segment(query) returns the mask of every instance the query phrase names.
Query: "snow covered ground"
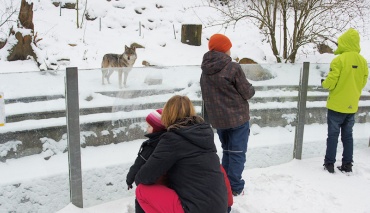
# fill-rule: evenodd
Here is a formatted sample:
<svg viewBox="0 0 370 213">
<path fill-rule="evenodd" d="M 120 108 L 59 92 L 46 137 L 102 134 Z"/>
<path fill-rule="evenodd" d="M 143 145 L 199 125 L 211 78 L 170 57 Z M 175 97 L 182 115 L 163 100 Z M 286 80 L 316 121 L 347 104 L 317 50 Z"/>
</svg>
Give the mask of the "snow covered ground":
<svg viewBox="0 0 370 213">
<path fill-rule="evenodd" d="M 181 24 L 191 23 L 201 24 L 209 15 L 217 15 L 208 8 L 198 8 L 186 9 L 199 2 L 195 0 L 179 1 L 168 0 L 124 1 L 111 1 L 89 0 L 87 7 L 89 14 L 102 18 L 94 21 L 84 21 L 82 29 L 76 29 L 76 10 L 61 9 L 54 6 L 49 0 L 27 0 L 34 3 L 34 14 L 35 30 L 42 39 L 38 44 L 44 67 L 56 63 L 57 72 L 45 72 L 41 73 L 33 60 L 10 62 L 5 61 L 7 53 L 5 49 L 0 49 L 0 90 L 6 99 L 43 95 L 48 96 L 64 94 L 65 67 L 76 67 L 80 68 L 79 77 L 80 107 L 88 107 L 111 106 L 120 102 L 116 99 L 98 95 L 97 91 L 118 91 L 117 79 L 113 76 L 111 85 L 102 86 L 100 66 L 102 56 L 107 53 L 122 53 L 125 45 L 136 42 L 146 47 L 137 49 L 138 58 L 129 76 L 128 87 L 122 90 L 186 88 L 178 93 L 187 95 L 193 100 L 201 100 L 198 94 L 199 88 L 200 64 L 204 53 L 208 50 L 207 40 L 213 33 L 223 33 L 229 37 L 233 44 L 231 51 L 233 59 L 247 57 L 256 61 L 271 72 L 276 77 L 267 81 L 251 81 L 254 86 L 298 85 L 300 70 L 304 61 L 311 62 L 309 86 L 319 86 L 320 79 L 328 72 L 328 64 L 335 57 L 330 54 L 319 55 L 313 46 L 308 45 L 298 55 L 296 64 L 276 64 L 268 44 L 263 42 L 263 38 L 255 27 L 245 22 L 241 22 L 234 28 L 209 27 L 202 30 L 202 46 L 191 46 L 180 43 Z M 305 126 L 303 150 L 303 160 L 293 160 L 294 127 L 289 125 L 277 127 L 260 127 L 252 124 L 246 167 L 243 177 L 246 181 L 245 196 L 236 197 L 232 212 L 275 213 L 317 212 L 324 213 L 339 212 L 370 213 L 368 194 L 370 190 L 370 150 L 369 146 L 370 122 L 355 125 L 354 130 L 355 147 L 354 161 L 354 173 L 348 176 L 339 172 L 330 174 L 323 170 L 322 164 L 325 150 L 326 124 L 313 124 Z M 0 212 L 48 212 L 70 213 L 133 212 L 134 191 L 126 189 L 125 179 L 127 171 L 133 162 L 142 140 L 135 140 L 122 143 L 96 147 L 87 147 L 82 149 L 84 209 L 79 209 L 70 204 L 68 174 L 68 154 L 61 152 L 45 161 L 42 154 L 0 162 Z M 9 116 L 24 113 L 35 113 L 39 111 L 64 109 L 64 99 L 31 104 L 15 103 L 5 105 L 5 115 Z M 64 117 L 40 123 L 32 120 L 16 123 L 6 123 L 0 130 L 0 134 L 20 130 L 65 123 Z M 269 102 L 252 104 L 250 109 L 272 109 L 285 106 L 297 107 L 295 102 L 287 103 Z M 269 90 L 257 93 L 255 97 L 288 96 L 297 96 L 295 91 Z M 160 75 L 164 79 L 162 85 L 148 86 L 142 82 L 147 75 Z M 362 53 L 370 62 L 369 36 L 363 36 L 361 41 Z M 164 96 L 155 96 L 132 100 L 139 104 L 157 101 L 165 101 L 170 97 Z M 94 115 L 81 119 L 82 123 L 114 116 L 109 113 Z M 325 107 L 325 101 L 307 102 L 308 107 Z M 149 111 L 133 112 L 126 116 L 145 115 Z M 3 24 L 0 35 L 2 39 L 8 32 Z M 341 159 L 341 145 L 339 145 L 337 159 L 338 166 Z M 145 67 L 141 64 L 144 60 L 157 67 Z M 220 144 L 216 134 L 215 141 L 221 158 Z M 80 1 L 80 16 L 83 12 L 85 1 Z M 363 93 L 369 95 L 370 83 L 368 83 Z M 361 101 L 360 106 L 370 106 L 369 101 Z M 66 138 L 58 142 L 62 146 L 66 146 Z M 93 101 L 85 101 L 88 96 L 93 96 Z M 74 2 L 71 0 L 61 0 L 57 2 Z M 314 91 L 310 95 L 323 95 Z M 139 27 L 139 22 L 146 27 Z M 1 145 L 0 152 L 5 150 Z M 140 15 L 134 10 L 141 11 Z"/>
<path fill-rule="evenodd" d="M 303 152 L 303 160 L 292 160 L 293 149 L 294 131 L 290 131 L 286 128 L 252 128 L 247 157 L 247 162 L 243 177 L 246 181 L 245 195 L 235 198 L 235 203 L 232 212 L 331 212 L 353 212 L 364 213 L 369 212 L 370 206 L 367 195 L 370 188 L 370 149 L 368 145 L 369 141 L 363 136 L 369 132 L 370 124 L 356 124 L 354 131 L 355 135 L 354 173 L 348 176 L 337 171 L 334 175 L 324 171 L 322 166 L 325 149 L 325 125 L 310 125 L 306 127 L 305 132 Z M 41 155 L 30 156 L 0 164 L 2 196 L 0 197 L 1 211 L 11 209 L 17 212 L 48 212 L 51 207 L 55 210 L 60 209 L 59 213 L 104 212 L 133 212 L 134 201 L 134 191 L 126 189 L 125 178 L 129 167 L 133 162 L 142 140 L 137 140 L 126 143 L 112 144 L 99 147 L 87 147 L 82 150 L 82 155 L 84 206 L 83 210 L 69 204 L 68 175 L 68 158 L 67 153 L 55 155 L 47 161 L 43 159 Z M 340 165 L 341 153 L 341 144 L 339 146 L 336 165 Z M 220 157 L 220 143 L 215 133 L 215 141 Z M 34 203 L 31 207 L 21 199 L 29 199 Z M 18 205 L 14 205 L 14 201 L 19 201 Z M 6 202 L 10 198 L 13 202 Z"/>
</svg>

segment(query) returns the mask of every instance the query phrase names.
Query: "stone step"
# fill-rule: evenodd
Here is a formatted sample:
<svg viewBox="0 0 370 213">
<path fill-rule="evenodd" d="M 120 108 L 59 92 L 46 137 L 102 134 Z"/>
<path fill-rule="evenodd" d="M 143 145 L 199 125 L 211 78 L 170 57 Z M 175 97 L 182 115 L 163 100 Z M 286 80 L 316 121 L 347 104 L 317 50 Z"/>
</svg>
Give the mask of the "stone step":
<svg viewBox="0 0 370 213">
<path fill-rule="evenodd" d="M 258 103 L 277 102 L 297 102 L 298 100 L 298 96 L 277 96 L 275 97 L 254 97 L 248 102 L 251 103 Z M 307 100 L 308 102 L 323 101 L 327 101 L 328 96 L 326 95 L 317 95 L 313 96 L 307 96 Z M 370 100 L 370 95 L 362 95 L 360 98 L 360 100 Z"/>
<path fill-rule="evenodd" d="M 182 90 L 185 88 L 173 88 L 175 89 L 160 90 L 156 89 L 146 90 L 131 90 L 109 91 L 96 91 L 95 93 L 106 95 L 112 97 L 128 98 L 137 97 L 142 97 L 146 96 L 177 92 Z M 9 98 L 5 99 L 5 104 L 18 103 L 28 103 L 41 101 L 54 100 L 62 98 L 66 98 L 64 94 L 54 94 L 56 95 L 40 96 L 27 97 Z M 298 91 L 299 86 L 291 85 L 285 85 L 281 86 L 277 85 L 278 86 L 255 86 L 255 91 L 269 91 L 273 90 L 290 91 Z M 327 92 L 327 90 L 317 86 L 308 86 L 308 91 L 319 92 Z"/>
<path fill-rule="evenodd" d="M 165 102 L 160 100 L 154 103 L 148 103 L 142 100 L 133 102 L 134 104 L 121 105 L 118 113 L 127 113 L 120 121 L 111 122 L 114 115 L 113 106 L 105 106 L 93 108 L 80 108 L 80 129 L 82 141 L 82 146 L 97 146 L 134 140 L 144 138 L 145 130 L 145 117 L 151 109 L 159 108 L 164 106 Z M 45 112 L 33 112 L 21 114 L 14 114 L 7 117 L 5 127 L 0 128 L 0 145 L 15 142 L 21 142 L 16 149 L 11 149 L 7 151 L 5 155 L 0 156 L 0 161 L 5 161 L 6 159 L 15 158 L 41 153 L 43 150 L 42 138 L 48 138 L 58 142 L 65 138 L 66 130 L 66 113 L 64 109 Z M 290 86 L 283 87 L 279 86 L 267 86 L 265 87 L 256 87 L 256 91 L 262 91 L 250 100 L 251 106 L 251 118 L 250 123 L 263 127 L 267 126 L 272 127 L 289 125 L 296 126 L 297 102 L 298 96 L 291 96 L 292 92 L 295 93 L 298 87 Z M 312 87 L 311 89 L 315 95 L 308 94 L 308 102 L 316 102 L 320 104 L 309 104 L 306 113 L 306 124 L 318 123 L 321 124 L 326 123 L 326 114 L 327 110 L 325 107 L 327 96 L 327 92 L 322 95 L 315 92 L 325 92 L 317 87 Z M 150 96 L 164 94 L 169 96 L 183 89 L 160 90 L 113 91 L 99 92 L 99 94 L 120 99 L 130 99 L 140 97 L 145 99 Z M 6 104 L 19 103 L 26 103 L 45 102 L 45 105 L 49 100 L 64 99 L 64 96 L 56 95 L 54 96 L 41 96 L 6 100 Z M 361 123 L 370 122 L 370 103 L 369 106 L 360 106 L 355 118 L 357 123 Z M 277 95 L 272 97 L 263 97 L 264 90 L 269 93 L 273 90 L 278 90 Z M 197 109 L 198 113 L 202 113 L 200 109 L 202 104 L 201 100 L 194 100 L 193 102 Z M 361 100 L 370 100 L 370 95 L 362 95 Z M 285 91 L 290 94 L 286 95 L 279 95 L 280 91 Z"/>
<path fill-rule="evenodd" d="M 105 95 L 111 97 L 126 98 L 126 99 L 134 97 L 142 97 L 147 96 L 164 94 L 177 92 L 182 90 L 185 88 L 173 88 L 175 89 L 157 90 L 159 89 L 143 90 L 131 90 L 109 91 L 98 91 L 94 93 Z M 55 94 L 57 95 L 39 96 L 27 97 L 9 98 L 5 99 L 5 104 L 20 103 L 29 103 L 43 101 L 54 100 L 63 98 L 64 100 L 65 96 L 64 94 L 58 94 L 60 95 Z"/>
<path fill-rule="evenodd" d="M 42 139 L 48 138 L 58 142 L 65 138 L 66 130 L 66 120 L 64 116 L 60 118 L 44 119 L 29 121 L 22 121 L 8 124 L 4 127 L 0 128 L 0 145 L 17 141 L 21 142 L 15 150 L 11 149 L 4 155 L 0 156 L 0 161 L 5 161 L 11 158 L 18 158 L 35 154 L 40 154 L 43 150 Z M 97 146 L 134 140 L 143 138 L 146 130 L 145 125 L 145 120 L 148 110 L 136 110 L 140 111 L 139 116 L 112 121 L 113 113 L 101 113 L 93 115 L 81 115 L 80 120 L 81 124 L 80 129 L 82 141 L 81 147 L 90 146 Z M 297 108 L 279 108 L 277 109 L 261 109 L 257 110 L 251 109 L 251 117 L 250 124 L 262 127 L 268 126 L 272 127 L 289 125 L 296 126 L 296 118 Z M 318 123 L 321 124 L 326 123 L 326 115 L 327 109 L 324 107 L 315 107 L 311 108 L 307 108 L 306 115 L 306 124 Z M 362 106 L 359 110 L 355 117 L 356 123 L 370 123 L 370 106 Z M 99 119 L 95 118 L 99 115 Z M 130 112 L 125 113 L 130 114 Z"/>
<path fill-rule="evenodd" d="M 6 122 L 9 123 L 17 122 L 25 120 L 35 120 L 52 118 L 65 117 L 66 113 L 63 105 L 61 110 L 46 111 L 42 112 L 33 112 L 18 114 L 13 114 L 6 117 Z M 253 110 L 253 105 L 258 103 L 262 103 L 269 104 L 275 102 L 284 103 L 289 101 L 289 106 L 297 106 L 297 103 L 290 103 L 293 102 L 297 102 L 299 96 L 278 96 L 274 97 L 254 97 L 249 101 L 251 105 L 251 110 Z M 166 102 L 162 102 L 150 103 L 145 103 L 128 105 L 124 105 L 120 106 L 120 110 L 127 112 L 136 110 L 151 109 L 162 108 Z M 101 113 L 111 113 L 114 106 L 102 106 L 104 107 L 86 108 L 80 108 L 80 115 L 96 114 Z M 326 101 L 327 96 L 308 96 L 306 100 L 310 102 L 321 101 Z M 117 94 L 114 92 L 107 92 L 102 94 L 112 97 L 117 97 Z M 201 106 L 201 100 L 194 100 L 193 103 L 196 106 Z M 370 100 L 370 96 L 361 96 L 361 100 Z M 273 113 L 272 109 L 269 110 Z M 261 109 L 257 109 L 256 112 Z M 126 98 L 122 96 L 121 98 Z M 47 104 L 47 102 L 44 103 Z"/>
</svg>

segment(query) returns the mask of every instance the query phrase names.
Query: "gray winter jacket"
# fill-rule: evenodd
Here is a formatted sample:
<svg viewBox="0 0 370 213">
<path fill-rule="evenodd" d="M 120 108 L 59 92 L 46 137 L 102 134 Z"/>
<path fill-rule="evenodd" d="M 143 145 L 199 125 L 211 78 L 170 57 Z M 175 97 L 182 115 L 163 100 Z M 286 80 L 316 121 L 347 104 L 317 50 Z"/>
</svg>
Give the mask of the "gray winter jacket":
<svg viewBox="0 0 370 213">
<path fill-rule="evenodd" d="M 202 74 L 200 80 L 201 89 L 206 111 L 208 115 L 209 121 L 213 128 L 220 129 L 234 128 L 243 124 L 250 120 L 249 111 L 249 105 L 248 100 L 254 96 L 255 92 L 254 87 L 248 81 L 241 67 L 238 63 L 232 62 L 230 57 L 224 53 L 215 51 L 210 51 L 205 53 L 201 67 L 202 69 Z"/>
</svg>

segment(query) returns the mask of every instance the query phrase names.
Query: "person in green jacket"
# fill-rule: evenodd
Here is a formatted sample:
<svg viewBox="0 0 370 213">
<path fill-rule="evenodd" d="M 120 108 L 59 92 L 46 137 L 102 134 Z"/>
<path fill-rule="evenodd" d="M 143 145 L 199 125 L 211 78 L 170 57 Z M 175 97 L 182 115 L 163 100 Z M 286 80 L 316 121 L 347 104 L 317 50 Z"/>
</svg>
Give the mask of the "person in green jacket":
<svg viewBox="0 0 370 213">
<path fill-rule="evenodd" d="M 321 80 L 322 87 L 329 90 L 329 94 L 326 106 L 328 110 L 327 115 L 328 132 L 327 141 L 326 153 L 324 161 L 324 168 L 330 173 L 334 173 L 334 164 L 336 161 L 336 154 L 339 134 L 341 131 L 341 139 L 343 144 L 342 165 L 337 167 L 341 172 L 352 172 L 353 152 L 353 139 L 352 130 L 355 122 L 354 115 L 358 110 L 358 105 L 362 90 L 366 85 L 368 77 L 368 66 L 367 62 L 360 54 L 360 37 L 358 31 L 351 28 L 338 38 L 338 47 L 334 54 L 338 56 L 333 59 L 330 65 L 330 71 L 325 79 Z"/>
</svg>

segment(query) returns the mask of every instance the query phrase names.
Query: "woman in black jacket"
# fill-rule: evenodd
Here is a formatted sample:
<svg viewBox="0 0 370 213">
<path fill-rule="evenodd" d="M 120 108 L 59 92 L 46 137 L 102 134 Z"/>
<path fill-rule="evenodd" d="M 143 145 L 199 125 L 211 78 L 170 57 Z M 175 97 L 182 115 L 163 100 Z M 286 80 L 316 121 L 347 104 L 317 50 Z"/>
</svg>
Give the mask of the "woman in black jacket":
<svg viewBox="0 0 370 213">
<path fill-rule="evenodd" d="M 204 121 L 201 117 L 197 116 L 193 105 L 188 97 L 176 95 L 167 101 L 162 114 L 162 123 L 167 128 L 167 132 L 162 135 L 160 141 L 153 153 L 148 160 L 141 168 L 135 177 L 135 181 L 138 186 L 136 190 L 136 196 L 142 208 L 148 213 L 156 212 L 203 213 L 207 212 L 218 213 L 223 213 L 227 212 L 227 193 L 224 178 L 220 168 L 220 163 L 214 141 L 214 134 L 209 124 L 204 123 Z M 158 179 L 166 173 L 168 183 L 167 186 L 155 184 Z"/>
</svg>

